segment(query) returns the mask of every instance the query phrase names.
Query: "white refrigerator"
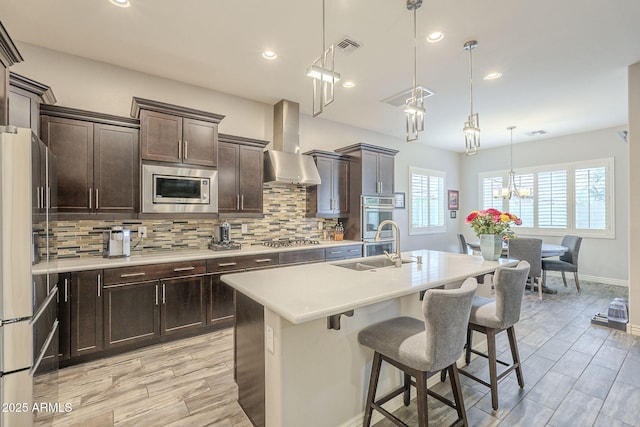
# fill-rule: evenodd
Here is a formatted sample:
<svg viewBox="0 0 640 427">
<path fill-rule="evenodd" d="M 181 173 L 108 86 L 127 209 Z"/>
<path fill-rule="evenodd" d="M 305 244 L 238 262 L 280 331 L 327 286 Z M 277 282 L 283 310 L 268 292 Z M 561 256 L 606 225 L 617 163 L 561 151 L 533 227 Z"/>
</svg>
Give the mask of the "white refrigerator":
<svg viewBox="0 0 640 427">
<path fill-rule="evenodd" d="M 49 151 L 31 130 L 10 127 L 0 127 L 0 377 L 0 396 L 2 404 L 0 415 L 0 426 L 30 426 L 36 416 L 46 425 L 46 420 L 54 415 L 38 410 L 43 407 L 40 402 L 57 403 L 56 381 L 58 352 L 57 285 L 55 275 L 44 274 L 32 276 L 32 265 L 43 262 L 50 266 L 50 250 L 51 242 L 49 221 L 51 195 L 49 161 Z"/>
</svg>

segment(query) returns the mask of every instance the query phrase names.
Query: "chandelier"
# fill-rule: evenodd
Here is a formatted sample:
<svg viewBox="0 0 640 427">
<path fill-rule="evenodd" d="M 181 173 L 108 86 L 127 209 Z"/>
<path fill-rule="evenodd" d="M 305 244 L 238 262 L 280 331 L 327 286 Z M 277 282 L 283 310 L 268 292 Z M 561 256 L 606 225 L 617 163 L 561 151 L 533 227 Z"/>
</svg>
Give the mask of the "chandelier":
<svg viewBox="0 0 640 427">
<path fill-rule="evenodd" d="M 495 190 L 493 195 L 495 199 L 496 198 L 511 199 L 512 197 L 517 198 L 527 198 L 532 197 L 532 192 L 530 188 L 524 188 L 518 189 L 515 178 L 515 173 L 513 169 L 513 129 L 515 129 L 515 126 L 510 126 L 506 129 L 510 131 L 510 170 L 508 174 L 508 183 L 507 187 L 503 187 L 501 191 Z"/>
<path fill-rule="evenodd" d="M 469 66 L 470 72 L 469 83 L 470 113 L 467 120 L 464 124 L 463 130 L 465 139 L 465 151 L 468 156 L 477 154 L 480 143 L 480 137 L 479 118 L 478 113 L 473 113 L 473 93 L 472 78 L 473 74 L 472 70 L 472 50 L 477 46 L 478 42 L 474 40 L 465 42 L 464 49 L 469 51 Z"/>
<path fill-rule="evenodd" d="M 334 71 L 335 47 L 333 44 L 326 48 L 325 41 L 325 0 L 322 0 L 322 53 L 307 70 L 307 76 L 313 78 L 313 117 L 317 116 L 323 112 L 323 108 L 327 106 L 334 101 L 334 91 L 335 83 L 340 80 L 340 74 Z"/>
<path fill-rule="evenodd" d="M 416 14 L 417 10 L 422 4 L 422 0 L 407 0 L 406 6 L 408 10 L 413 10 L 413 27 L 414 37 L 413 41 L 414 49 L 413 78 L 413 83 L 411 91 L 411 95 L 405 102 L 404 110 L 406 119 L 406 138 L 407 142 L 417 140 L 418 138 L 418 133 L 424 130 L 424 119 L 425 115 L 424 100 L 424 89 L 417 85 L 417 21 Z"/>
</svg>

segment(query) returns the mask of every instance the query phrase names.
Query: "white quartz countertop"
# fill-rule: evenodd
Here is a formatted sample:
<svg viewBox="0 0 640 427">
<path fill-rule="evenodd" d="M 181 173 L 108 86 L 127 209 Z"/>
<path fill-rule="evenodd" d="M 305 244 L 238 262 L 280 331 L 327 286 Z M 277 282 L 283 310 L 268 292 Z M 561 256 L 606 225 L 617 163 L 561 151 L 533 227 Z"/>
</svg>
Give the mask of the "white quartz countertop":
<svg viewBox="0 0 640 427">
<path fill-rule="evenodd" d="M 334 262 L 302 265 L 265 270 L 223 275 L 220 279 L 225 283 L 294 324 L 298 324 L 345 312 L 353 309 L 411 294 L 444 284 L 458 282 L 470 277 L 492 272 L 500 265 L 515 265 L 518 261 L 501 258 L 497 261 L 486 261 L 480 256 L 469 255 L 428 250 L 417 250 L 402 253 L 402 260 L 414 260 L 414 262 L 403 264 L 401 268 L 386 267 L 373 270 L 359 271 L 340 267 L 339 264 L 349 264 L 358 261 L 363 263 L 380 257 L 359 258 Z M 415 263 L 415 256 L 422 256 L 422 264 Z"/>
<path fill-rule="evenodd" d="M 338 241 L 322 241 L 318 244 L 299 246 L 280 247 L 276 248 L 259 245 L 247 245 L 238 250 L 215 251 L 211 250 L 187 250 L 165 251 L 140 255 L 134 255 L 124 258 L 106 258 L 97 256 L 93 257 L 81 258 L 62 259 L 51 262 L 34 265 L 32 269 L 32 274 L 58 273 L 133 266 L 175 262 L 212 259 L 225 257 L 263 254 L 315 249 L 354 245 L 362 245 L 362 241 L 352 241 L 348 240 Z"/>
</svg>

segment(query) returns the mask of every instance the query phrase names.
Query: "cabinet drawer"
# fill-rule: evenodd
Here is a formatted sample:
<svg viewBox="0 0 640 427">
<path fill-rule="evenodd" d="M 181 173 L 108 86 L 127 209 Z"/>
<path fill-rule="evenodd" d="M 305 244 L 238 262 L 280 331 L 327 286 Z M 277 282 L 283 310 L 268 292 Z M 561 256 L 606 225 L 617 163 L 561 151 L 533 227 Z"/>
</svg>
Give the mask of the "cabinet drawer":
<svg viewBox="0 0 640 427">
<path fill-rule="evenodd" d="M 265 268 L 267 267 L 279 265 L 278 254 L 276 253 L 267 253 L 269 254 L 246 256 L 240 256 L 219 258 L 207 260 L 207 272 L 222 272 L 243 269 Z"/>
<path fill-rule="evenodd" d="M 184 261 L 186 262 L 158 264 L 110 269 L 105 270 L 105 285 L 121 283 L 128 283 L 153 280 L 164 278 L 202 274 L 206 273 L 205 261 Z"/>
<path fill-rule="evenodd" d="M 295 251 L 283 252 L 279 254 L 279 265 L 289 264 L 306 263 L 317 262 L 321 262 L 325 260 L 325 249 L 319 248 L 314 249 L 304 250 Z"/>
<path fill-rule="evenodd" d="M 362 257 L 362 245 L 349 245 L 351 246 L 346 246 L 330 248 L 325 248 L 325 256 L 327 260 L 340 259 Z"/>
</svg>

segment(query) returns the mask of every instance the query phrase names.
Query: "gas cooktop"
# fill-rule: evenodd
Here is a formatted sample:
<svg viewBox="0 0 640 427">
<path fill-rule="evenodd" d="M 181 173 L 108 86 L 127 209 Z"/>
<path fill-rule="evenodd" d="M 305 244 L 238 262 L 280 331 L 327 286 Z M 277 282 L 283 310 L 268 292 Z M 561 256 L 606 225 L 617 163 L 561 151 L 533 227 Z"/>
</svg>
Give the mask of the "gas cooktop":
<svg viewBox="0 0 640 427">
<path fill-rule="evenodd" d="M 284 240 L 280 240 L 266 241 L 261 244 L 264 246 L 272 247 L 276 248 L 283 247 L 300 246 L 317 245 L 320 243 L 319 240 L 307 239 L 286 239 Z"/>
</svg>

